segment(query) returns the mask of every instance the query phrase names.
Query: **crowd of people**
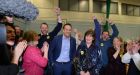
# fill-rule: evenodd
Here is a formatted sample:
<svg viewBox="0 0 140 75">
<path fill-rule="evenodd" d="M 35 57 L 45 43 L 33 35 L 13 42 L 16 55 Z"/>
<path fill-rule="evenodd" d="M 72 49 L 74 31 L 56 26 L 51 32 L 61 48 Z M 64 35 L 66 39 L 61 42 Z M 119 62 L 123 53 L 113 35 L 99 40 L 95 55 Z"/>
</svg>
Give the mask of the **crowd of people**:
<svg viewBox="0 0 140 75">
<path fill-rule="evenodd" d="M 0 18 L 0 22 L 5 25 L 6 29 L 6 35 L 7 39 L 5 44 L 0 44 L 0 75 L 54 75 L 140 75 L 140 38 L 138 39 L 127 41 L 126 44 L 120 36 L 119 38 L 119 31 L 116 26 L 111 20 L 107 20 L 112 29 L 112 33 L 111 35 L 109 31 L 103 31 L 101 30 L 101 26 L 98 20 L 94 15 L 93 19 L 94 23 L 93 24 L 95 28 L 89 29 L 85 32 L 84 37 L 83 37 L 81 32 L 76 29 L 74 29 L 70 23 L 67 23 L 62 26 L 62 21 L 60 13 L 60 8 L 56 8 L 57 24 L 55 28 L 50 32 L 48 32 L 49 26 L 48 24 L 44 22 L 40 25 L 40 29 L 41 33 L 37 34 L 34 30 L 29 30 L 24 32 L 19 26 L 14 26 L 13 19 L 13 17 L 6 15 L 1 15 L 4 16 Z M 61 30 L 62 28 L 63 33 L 59 35 L 58 34 Z M 75 35 L 74 37 L 70 34 L 74 31 Z M 22 72 L 19 70 L 23 70 Z"/>
</svg>

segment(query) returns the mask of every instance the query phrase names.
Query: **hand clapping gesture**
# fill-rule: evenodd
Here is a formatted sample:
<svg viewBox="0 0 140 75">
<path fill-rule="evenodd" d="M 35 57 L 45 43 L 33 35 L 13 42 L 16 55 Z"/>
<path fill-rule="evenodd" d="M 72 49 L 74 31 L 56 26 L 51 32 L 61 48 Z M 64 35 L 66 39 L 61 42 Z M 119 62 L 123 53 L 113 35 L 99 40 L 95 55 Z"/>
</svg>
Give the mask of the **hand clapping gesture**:
<svg viewBox="0 0 140 75">
<path fill-rule="evenodd" d="M 20 57 L 27 46 L 27 41 L 24 40 L 24 41 L 19 42 L 15 48 L 14 50 L 14 54 L 13 58 L 12 63 L 17 64 L 18 64 L 19 57 Z"/>
<path fill-rule="evenodd" d="M 46 42 L 45 41 L 41 50 L 44 52 L 44 57 L 48 59 L 48 54 L 49 44 Z"/>
</svg>

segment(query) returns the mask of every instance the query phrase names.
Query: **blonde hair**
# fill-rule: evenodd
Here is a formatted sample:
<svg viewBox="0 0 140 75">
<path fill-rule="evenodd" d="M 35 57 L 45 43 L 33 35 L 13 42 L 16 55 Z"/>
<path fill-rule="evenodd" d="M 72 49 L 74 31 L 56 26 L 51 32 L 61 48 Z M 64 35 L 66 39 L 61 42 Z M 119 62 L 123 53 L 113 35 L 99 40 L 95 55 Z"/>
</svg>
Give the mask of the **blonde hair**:
<svg viewBox="0 0 140 75">
<path fill-rule="evenodd" d="M 119 53 L 121 58 L 124 53 L 124 48 L 123 39 L 120 37 L 116 37 L 113 39 L 117 38 L 122 44 L 120 46 L 120 52 Z"/>
<path fill-rule="evenodd" d="M 34 41 L 35 39 L 34 40 L 35 36 L 39 35 L 34 31 L 32 30 L 28 30 L 30 31 L 26 31 L 23 36 L 23 39 L 27 41 L 28 42 Z"/>
</svg>

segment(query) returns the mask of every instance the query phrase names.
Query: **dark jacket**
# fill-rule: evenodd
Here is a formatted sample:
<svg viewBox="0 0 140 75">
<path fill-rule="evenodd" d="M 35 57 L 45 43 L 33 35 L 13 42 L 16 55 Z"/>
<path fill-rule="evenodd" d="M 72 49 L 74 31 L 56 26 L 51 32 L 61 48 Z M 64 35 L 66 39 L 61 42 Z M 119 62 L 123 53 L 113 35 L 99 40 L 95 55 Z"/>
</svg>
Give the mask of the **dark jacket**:
<svg viewBox="0 0 140 75">
<path fill-rule="evenodd" d="M 39 34 L 40 39 L 37 41 L 39 41 L 38 46 L 40 48 L 42 48 L 44 42 L 47 41 L 50 45 L 50 43 L 57 34 L 58 34 L 62 27 L 62 23 L 57 23 L 57 25 L 51 33 L 50 31 L 47 35 L 43 35 Z"/>
<path fill-rule="evenodd" d="M 129 67 L 127 75 L 140 75 L 140 69 L 139 71 L 135 64 L 133 60 L 134 59 L 131 59 L 129 65 Z"/>
<path fill-rule="evenodd" d="M 51 43 L 49 49 L 49 59 L 51 62 L 55 62 L 60 55 L 62 45 L 62 41 L 63 35 L 59 35 L 55 37 Z M 76 42 L 75 38 L 71 37 L 70 38 L 70 52 L 69 56 L 70 54 L 69 58 L 70 56 L 70 61 L 73 61 L 74 55 L 75 57 L 76 47 Z"/>
<path fill-rule="evenodd" d="M 0 75 L 17 75 L 17 74 L 19 71 L 18 66 L 15 64 L 11 64 L 7 65 L 0 65 Z"/>
<path fill-rule="evenodd" d="M 85 41 L 84 39 L 78 47 L 76 54 L 76 60 L 73 62 L 75 62 L 75 66 L 77 73 L 79 75 L 78 73 L 81 71 L 89 71 L 91 75 L 99 75 L 99 72 L 102 66 L 101 58 L 101 54 L 102 54 L 100 49 L 99 46 L 99 42 L 101 31 L 101 26 L 97 20 L 97 19 L 94 20 L 95 26 L 95 36 L 94 40 L 95 40 L 89 48 L 88 49 Z"/>
<path fill-rule="evenodd" d="M 97 46 L 93 44 L 88 48 L 87 49 L 86 43 L 82 42 L 84 43 L 81 43 L 81 46 L 80 44 L 76 53 L 76 58 L 78 58 L 78 60 L 76 64 L 77 66 L 77 72 L 84 71 L 89 71 L 91 75 L 99 75 L 99 72 L 102 66 L 101 57 L 101 52 L 98 46 Z"/>
<path fill-rule="evenodd" d="M 112 47 L 113 42 L 112 44 L 114 38 L 118 36 L 119 32 L 115 24 L 113 25 L 111 25 L 111 27 L 113 31 L 113 32 L 109 39 L 105 41 L 101 39 L 99 40 L 100 44 L 100 48 L 102 52 L 102 61 L 104 66 L 106 66 L 108 63 L 108 54 L 107 56 L 108 48 L 111 47 Z"/>
</svg>

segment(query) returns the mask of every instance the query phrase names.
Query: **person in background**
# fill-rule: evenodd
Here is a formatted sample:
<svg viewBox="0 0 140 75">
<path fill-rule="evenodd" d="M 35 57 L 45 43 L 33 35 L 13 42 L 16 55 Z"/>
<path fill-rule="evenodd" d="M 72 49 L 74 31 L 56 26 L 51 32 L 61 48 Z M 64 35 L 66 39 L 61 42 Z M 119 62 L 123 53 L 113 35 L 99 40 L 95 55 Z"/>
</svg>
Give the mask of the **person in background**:
<svg viewBox="0 0 140 75">
<path fill-rule="evenodd" d="M 62 20 L 60 14 L 60 8 L 56 8 L 56 12 L 55 10 L 57 17 L 57 22 L 58 22 L 56 26 L 53 30 L 52 32 L 48 32 L 49 28 L 47 23 L 42 23 L 40 26 L 41 34 L 39 34 L 39 38 L 40 37 L 38 41 L 39 41 L 38 46 L 40 49 L 42 48 L 43 44 L 45 41 L 48 42 L 49 45 L 50 43 L 53 39 L 60 31 L 62 27 Z"/>
<path fill-rule="evenodd" d="M 76 43 L 76 48 L 79 46 L 83 38 L 82 35 L 82 33 L 76 29 L 73 30 L 73 31 L 75 35 Z"/>
<path fill-rule="evenodd" d="M 102 61 L 103 65 L 100 71 L 100 75 L 104 75 L 105 69 L 108 64 L 108 48 L 111 47 L 112 47 L 113 43 L 112 43 L 114 38 L 118 36 L 119 32 L 116 26 L 111 20 L 106 20 L 108 21 L 110 26 L 111 26 L 111 27 L 113 31 L 111 36 L 109 32 L 110 31 L 103 31 L 101 37 L 100 41 L 99 39 L 100 44 L 100 48 L 102 53 Z"/>
<path fill-rule="evenodd" d="M 0 42 L 0 75 L 16 75 L 18 72 L 19 71 L 18 66 L 18 62 L 20 57 L 27 46 L 27 42 L 25 40 L 20 42 L 14 47 L 15 41 L 15 30 L 13 24 L 12 24 L 7 21 L 8 22 L 4 22 L 4 23 L 6 27 L 6 33 L 7 31 L 6 35 L 7 39 L 5 44 L 1 44 Z M 3 34 L 2 36 L 4 36 Z"/>
<path fill-rule="evenodd" d="M 25 75 L 43 75 L 44 73 L 44 69 L 46 66 L 48 62 L 48 50 L 49 46 L 47 42 L 44 42 L 43 47 L 42 46 L 41 50 L 37 47 L 38 41 L 39 38 L 37 33 L 33 31 L 30 30 L 30 31 L 25 32 L 23 36 L 24 41 L 25 40 L 27 40 L 28 43 L 28 47 L 27 47 L 25 52 L 23 56 L 23 66 L 22 64 L 24 71 L 25 69 Z"/>
<path fill-rule="evenodd" d="M 68 23 L 64 25 L 63 28 L 63 34 L 61 35 L 56 36 L 53 40 L 49 48 L 49 59 L 51 62 L 53 66 L 54 75 L 72 75 L 72 67 L 73 69 L 72 65 L 73 59 L 75 55 L 76 49 L 76 42 L 75 38 L 74 38 L 71 36 L 72 28 L 71 24 Z"/>
<path fill-rule="evenodd" d="M 122 58 L 122 62 L 128 64 L 129 64 L 127 75 L 140 75 L 140 40 L 137 41 L 129 42 L 127 44 L 126 50 L 127 48 L 127 53 L 124 54 Z"/>
<path fill-rule="evenodd" d="M 19 43 L 17 42 L 22 41 L 23 34 L 23 30 L 21 30 L 20 26 L 15 26 L 16 36 L 16 43 Z"/>
<path fill-rule="evenodd" d="M 115 37 L 113 41 L 113 47 L 110 47 L 108 50 L 108 60 L 109 60 L 108 64 L 106 68 L 105 74 L 103 75 L 126 75 L 126 69 L 125 64 L 121 62 L 121 58 L 124 53 L 123 54 L 124 50 L 122 47 L 123 41 L 121 37 Z"/>
</svg>

